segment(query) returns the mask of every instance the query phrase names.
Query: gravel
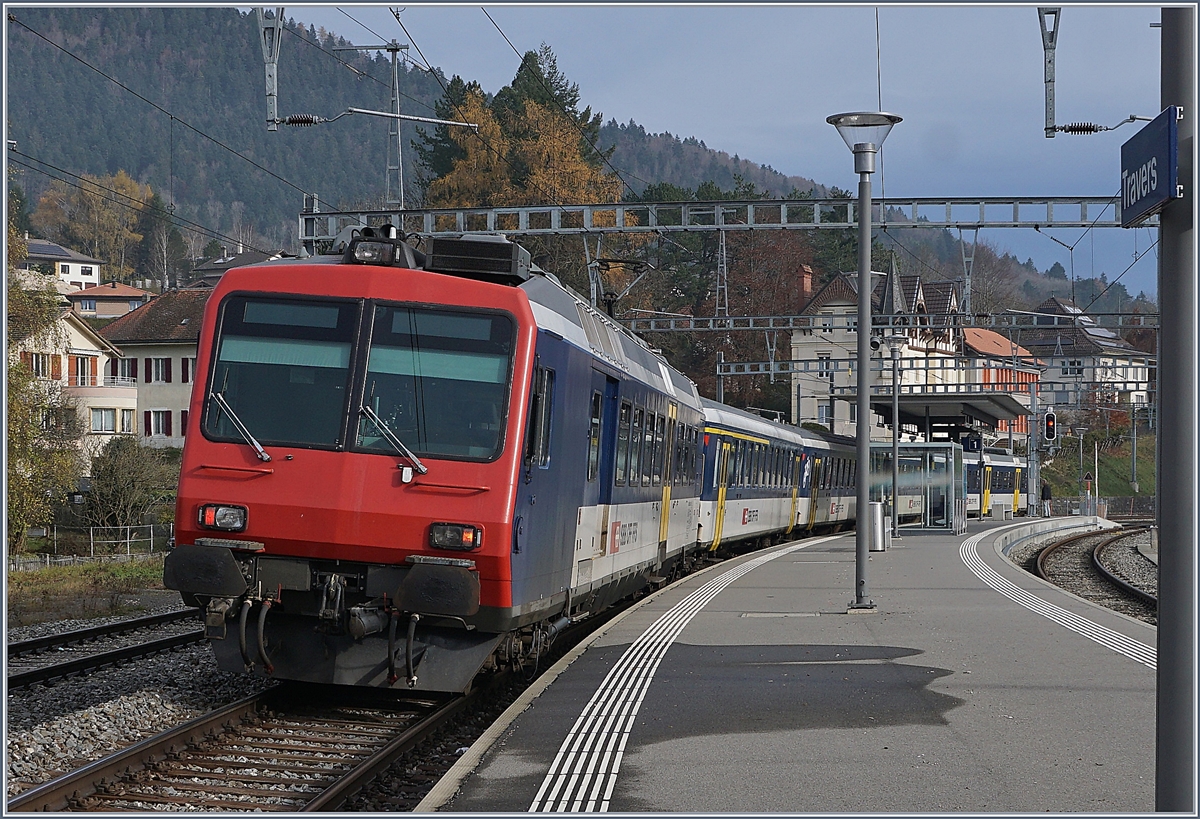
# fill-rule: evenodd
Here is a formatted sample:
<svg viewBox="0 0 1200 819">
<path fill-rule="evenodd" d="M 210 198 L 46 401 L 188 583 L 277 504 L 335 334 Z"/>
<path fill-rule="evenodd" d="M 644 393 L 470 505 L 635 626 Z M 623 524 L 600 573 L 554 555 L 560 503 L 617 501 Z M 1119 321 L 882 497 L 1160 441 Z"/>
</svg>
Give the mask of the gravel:
<svg viewBox="0 0 1200 819">
<path fill-rule="evenodd" d="M 7 692 L 5 712 L 7 791 L 9 797 L 170 727 L 257 692 L 273 684 L 268 680 L 218 670 L 209 646 L 201 644 L 77 678 Z M 55 621 L 13 629 L 8 633 L 9 641 L 29 639 L 125 618 L 103 618 L 96 620 Z"/>
</svg>

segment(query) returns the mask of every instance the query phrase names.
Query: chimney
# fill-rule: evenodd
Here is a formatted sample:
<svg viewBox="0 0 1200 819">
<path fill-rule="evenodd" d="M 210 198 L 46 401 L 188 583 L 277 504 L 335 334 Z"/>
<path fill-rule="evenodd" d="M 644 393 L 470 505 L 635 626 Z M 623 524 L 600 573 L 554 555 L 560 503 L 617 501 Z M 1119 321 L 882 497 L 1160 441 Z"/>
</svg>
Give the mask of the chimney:
<svg viewBox="0 0 1200 819">
<path fill-rule="evenodd" d="M 796 312 L 802 311 L 812 297 L 813 293 L 813 269 L 807 264 L 800 265 L 800 303 Z"/>
</svg>

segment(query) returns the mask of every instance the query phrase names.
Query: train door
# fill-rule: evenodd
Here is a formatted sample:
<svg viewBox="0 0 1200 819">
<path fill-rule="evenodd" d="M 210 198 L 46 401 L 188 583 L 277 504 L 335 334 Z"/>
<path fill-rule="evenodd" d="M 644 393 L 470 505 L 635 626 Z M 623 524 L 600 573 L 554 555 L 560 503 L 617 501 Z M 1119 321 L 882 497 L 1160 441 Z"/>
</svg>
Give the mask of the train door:
<svg viewBox="0 0 1200 819">
<path fill-rule="evenodd" d="M 1012 508 L 1015 516 L 1018 510 L 1022 509 L 1022 504 L 1020 503 L 1021 485 L 1021 476 L 1022 470 L 1018 467 L 1014 471 L 1013 486 L 1013 503 Z"/>
<path fill-rule="evenodd" d="M 803 455 L 791 454 L 791 467 L 787 472 L 791 493 L 791 502 L 788 523 L 784 535 L 790 535 L 797 521 L 797 512 L 800 482 L 803 474 L 802 465 Z"/>
<path fill-rule="evenodd" d="M 714 527 L 713 540 L 710 550 L 715 552 L 719 546 L 722 535 L 731 457 L 732 450 L 730 442 L 726 440 L 721 440 L 715 470 L 717 494 Z"/>
<path fill-rule="evenodd" d="M 593 529 L 593 557 L 609 553 L 607 538 L 609 505 L 612 501 L 613 473 L 615 457 L 617 381 L 598 371 L 592 371 L 591 395 L 588 404 L 588 442 L 585 489 L 582 505 L 586 510 L 593 510 L 596 517 L 595 523 L 587 528 Z"/>
<path fill-rule="evenodd" d="M 659 566 L 665 561 L 670 519 L 671 499 L 671 490 L 673 479 L 676 426 L 678 405 L 672 402 L 669 406 L 664 439 L 660 456 L 661 463 L 662 489 L 661 505 L 659 512 Z"/>
<path fill-rule="evenodd" d="M 981 519 L 990 513 L 991 477 L 992 479 L 992 466 L 988 465 L 983 468 L 981 480 L 981 494 L 980 515 Z"/>
<path fill-rule="evenodd" d="M 819 507 L 819 492 L 822 481 L 821 477 L 824 458 L 815 455 L 812 459 L 812 465 L 810 491 L 809 518 L 806 529 L 810 531 L 813 529 L 817 521 L 817 511 Z"/>
</svg>

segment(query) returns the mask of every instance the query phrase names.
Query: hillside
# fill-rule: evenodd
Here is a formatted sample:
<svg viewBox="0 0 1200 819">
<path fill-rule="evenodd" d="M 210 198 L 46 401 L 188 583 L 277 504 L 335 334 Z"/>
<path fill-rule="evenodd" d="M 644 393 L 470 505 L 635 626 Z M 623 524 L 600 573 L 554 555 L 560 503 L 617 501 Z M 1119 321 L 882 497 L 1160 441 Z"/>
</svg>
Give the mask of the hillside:
<svg viewBox="0 0 1200 819">
<path fill-rule="evenodd" d="M 16 180 L 33 203 L 49 183 L 51 173 L 110 175 L 123 170 L 175 205 L 178 215 L 227 234 L 243 234 L 249 225 L 267 245 L 292 244 L 304 193 L 317 193 L 327 208 L 375 206 L 382 202 L 387 123 L 358 115 L 313 127 L 266 130 L 263 64 L 254 15 L 227 8 L 39 8 L 14 9 L 7 40 L 9 138 L 38 170 L 21 169 Z M 389 108 L 390 63 L 385 58 L 331 50 L 347 41 L 289 18 L 279 55 L 279 114 L 310 113 L 329 118 L 351 106 L 379 110 Z M 736 174 L 773 195 L 814 188 L 815 183 L 709 148 L 696 139 L 646 133 L 639 125 L 610 123 L 603 127 L 601 147 L 616 147 L 611 160 L 639 193 L 646 183 L 668 182 L 688 189 L 708 180 L 730 189 Z M 402 111 L 419 116 L 436 116 L 434 106 L 455 66 L 443 66 L 434 75 L 414 68 L 401 72 Z M 404 162 L 410 200 L 418 201 L 416 151 L 405 150 Z M 417 137 L 414 125 L 404 124 L 406 141 Z"/>
</svg>

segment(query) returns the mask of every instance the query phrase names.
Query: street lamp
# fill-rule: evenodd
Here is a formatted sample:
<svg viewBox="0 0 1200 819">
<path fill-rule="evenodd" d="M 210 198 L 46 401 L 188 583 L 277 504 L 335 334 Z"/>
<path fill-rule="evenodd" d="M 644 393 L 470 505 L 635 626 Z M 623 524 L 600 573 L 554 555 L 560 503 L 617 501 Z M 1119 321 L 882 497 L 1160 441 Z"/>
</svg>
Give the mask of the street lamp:
<svg viewBox="0 0 1200 819">
<path fill-rule="evenodd" d="M 855 172 L 860 175 L 858 200 L 859 244 L 857 321 L 857 380 L 856 451 L 857 462 L 856 525 L 856 578 L 855 599 L 848 609 L 872 609 L 876 606 L 870 599 L 867 579 L 870 440 L 870 391 L 869 374 L 871 322 L 870 318 L 871 216 L 872 199 L 870 176 L 875 170 L 875 156 L 893 126 L 902 120 L 897 115 L 879 112 L 858 112 L 834 115 L 827 118 L 828 123 L 835 126 L 854 156 Z"/>
</svg>

